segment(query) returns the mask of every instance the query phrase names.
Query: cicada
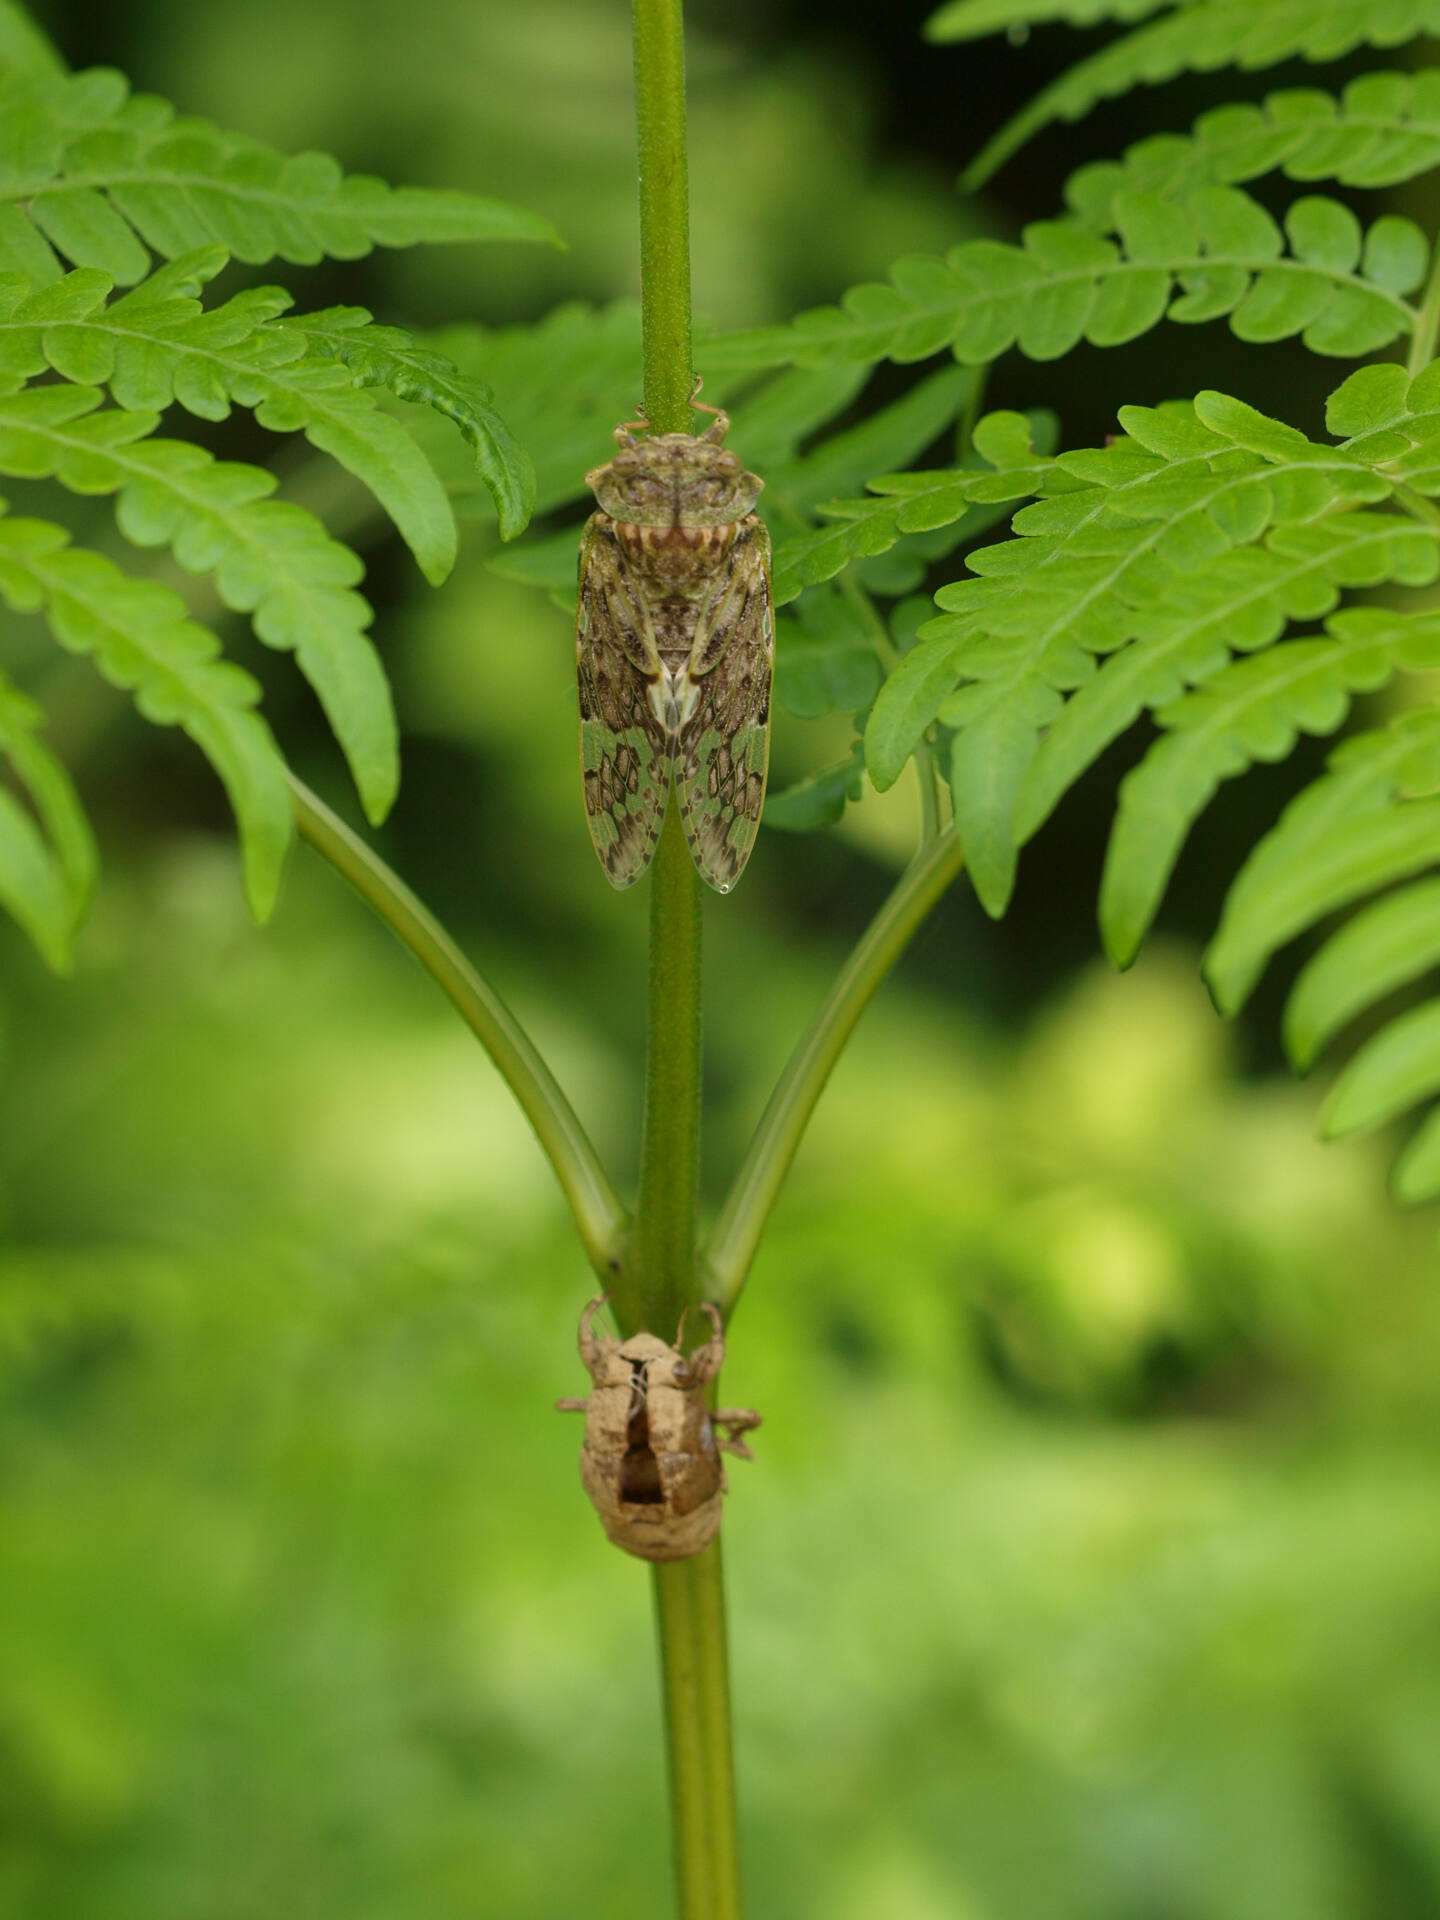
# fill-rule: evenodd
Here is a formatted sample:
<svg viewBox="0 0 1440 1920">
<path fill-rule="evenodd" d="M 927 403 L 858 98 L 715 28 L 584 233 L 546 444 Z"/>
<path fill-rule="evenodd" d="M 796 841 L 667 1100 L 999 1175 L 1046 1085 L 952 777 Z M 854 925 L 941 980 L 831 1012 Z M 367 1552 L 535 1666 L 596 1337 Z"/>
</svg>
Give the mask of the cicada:
<svg viewBox="0 0 1440 1920">
<path fill-rule="evenodd" d="M 673 783 L 690 852 L 702 877 L 722 894 L 734 887 L 753 847 L 765 794 L 773 646 L 768 534 L 753 509 L 764 483 L 723 445 L 730 421 L 722 410 L 701 408 L 716 415 L 705 434 L 650 434 L 645 419 L 617 426 L 615 458 L 585 476 L 600 505 L 584 528 L 580 556 L 577 631 L 581 764 L 591 839 L 611 884 L 627 888 L 644 872 L 658 842 Z"/>
</svg>

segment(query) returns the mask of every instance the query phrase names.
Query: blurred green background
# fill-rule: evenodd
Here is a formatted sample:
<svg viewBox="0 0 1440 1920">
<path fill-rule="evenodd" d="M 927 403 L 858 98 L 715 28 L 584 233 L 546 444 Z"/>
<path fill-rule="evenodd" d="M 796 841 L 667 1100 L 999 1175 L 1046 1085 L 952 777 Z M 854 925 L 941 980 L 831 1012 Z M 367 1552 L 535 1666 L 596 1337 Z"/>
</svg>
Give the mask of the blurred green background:
<svg viewBox="0 0 1440 1920">
<path fill-rule="evenodd" d="M 725 1395 L 766 1412 L 755 1466 L 735 1468 L 727 1531 L 745 1848 L 756 1920 L 1430 1920 L 1440 1913 L 1440 1448 L 1433 1217 L 1400 1217 L 1384 1198 L 1385 1143 L 1315 1144 L 1314 1091 L 1275 1075 L 1274 988 L 1238 1032 L 1216 1022 L 1196 975 L 1196 946 L 1246 845 L 1301 777 L 1297 767 L 1240 782 L 1195 839 L 1152 952 L 1123 980 L 1095 962 L 1092 905 L 1114 780 L 1134 746 L 1111 756 L 1027 857 L 1015 915 L 992 929 L 959 889 L 870 1014 L 818 1113 L 736 1324 Z M 411 962 L 303 849 L 270 930 L 247 923 L 218 790 L 186 743 L 149 731 L 12 618 L 0 639 L 45 695 L 104 833 L 107 873 L 73 982 L 53 982 L 9 929 L 0 945 L 0 1913 L 7 1920 L 609 1920 L 668 1909 L 667 1840 L 646 1573 L 607 1547 L 574 1472 L 579 1433 L 549 1403 L 583 1388 L 572 1333 L 590 1285 L 544 1162 L 488 1065 Z M 431 0 L 404 22 L 373 0 L 150 1 L 91 8 L 43 14 L 72 64 L 114 63 L 188 110 L 403 181 L 492 191 L 548 214 L 571 251 L 432 249 L 286 277 L 308 304 L 360 299 L 384 318 L 522 324 L 560 300 L 634 295 L 628 11 L 618 0 L 531 0 L 523 9 Z M 697 304 L 721 326 L 776 319 L 918 248 L 1054 210 L 1060 169 L 1194 111 L 1215 88 L 1135 98 L 1037 148 L 978 213 L 955 200 L 952 173 L 1001 117 L 1074 52 L 1066 41 L 926 52 L 921 5 L 712 4 L 693 8 L 692 112 Z M 365 555 L 407 736 L 406 783 L 385 851 L 459 931 L 542 1041 L 614 1166 L 633 1164 L 642 1009 L 644 900 L 605 887 L 580 824 L 566 619 L 545 598 L 487 572 L 483 530 L 438 596 L 390 545 Z M 764 834 L 741 893 L 707 903 L 711 1177 L 733 1167 L 771 1076 L 902 859 L 913 824 L 906 788 L 816 841 Z M 1072 443 L 1102 436 L 1119 400 L 1156 401 L 1197 383 L 1161 334 L 1137 351 L 999 372 L 995 404 L 1055 403 Z M 1303 417 L 1319 386 L 1301 363 L 1210 329 L 1179 337 L 1206 380 Z M 344 780 L 304 689 L 235 633 L 295 764 L 342 807 Z M 828 758 L 797 721 L 780 724 L 782 778 Z M 274 459 L 276 441 L 232 427 L 224 452 Z"/>
</svg>

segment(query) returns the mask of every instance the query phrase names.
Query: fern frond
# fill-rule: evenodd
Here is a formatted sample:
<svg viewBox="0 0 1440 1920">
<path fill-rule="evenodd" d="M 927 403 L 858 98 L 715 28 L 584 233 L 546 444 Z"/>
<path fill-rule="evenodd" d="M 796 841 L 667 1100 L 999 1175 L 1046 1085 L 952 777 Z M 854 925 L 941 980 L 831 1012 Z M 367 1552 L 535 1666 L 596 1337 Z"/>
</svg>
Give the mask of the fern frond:
<svg viewBox="0 0 1440 1920">
<path fill-rule="evenodd" d="M 773 586 L 775 605 L 784 606 L 806 589 L 830 580 L 854 560 L 885 553 L 906 533 L 954 526 L 958 532 L 971 507 L 970 487 L 974 476 L 959 469 L 882 476 L 869 482 L 871 496 L 857 499 L 830 499 L 816 509 L 831 523 L 779 541 L 774 552 Z"/>
<path fill-rule="evenodd" d="M 314 688 L 352 770 L 367 815 L 378 824 L 393 803 L 399 776 L 397 729 L 386 676 L 367 634 L 372 609 L 355 588 L 364 573 L 359 557 L 329 537 L 321 523 L 298 506 L 272 500 L 276 478 L 260 468 L 217 460 L 193 443 L 153 438 L 156 414 L 97 410 L 102 397 L 98 389 L 49 384 L 0 399 L 0 472 L 18 478 L 54 477 L 77 494 L 117 494 L 116 517 L 122 533 L 140 547 L 169 546 L 188 571 L 214 573 L 217 593 L 227 607 L 250 614 L 258 637 L 269 646 L 294 653 L 299 667 Z"/>
<path fill-rule="evenodd" d="M 1356 1131 L 1368 1130 L 1397 1117 L 1419 1101 L 1440 1092 L 1440 1000 L 1431 1000 L 1395 1018 L 1362 1046 L 1337 1079 L 1321 1110 L 1320 1125 L 1322 1137 L 1334 1139 Z"/>
<path fill-rule="evenodd" d="M 1207 185 L 1244 183 L 1276 170 L 1297 181 L 1333 180 L 1353 188 L 1380 188 L 1401 183 L 1440 166 L 1440 73 L 1428 68 L 1419 73 L 1377 72 L 1354 79 L 1338 98 L 1316 89 L 1293 89 L 1271 94 L 1260 105 L 1234 104 L 1201 115 L 1189 137 L 1157 134 L 1130 147 L 1120 161 L 1094 163 L 1079 170 L 1065 184 L 1065 200 L 1077 215 L 1104 231 L 1110 229 L 1112 203 L 1119 192 L 1142 192 L 1168 199 Z"/>
<path fill-rule="evenodd" d="M 786 789 L 768 794 L 764 805 L 764 822 L 767 826 L 793 832 L 811 832 L 840 821 L 848 803 L 860 800 L 864 777 L 863 744 L 856 740 L 847 759 L 810 776 Z"/>
<path fill-rule="evenodd" d="M 73 939 L 93 890 L 99 864 L 92 830 L 66 770 L 37 735 L 44 718 L 40 708 L 0 676 L 0 748 L 14 776 L 31 801 L 35 813 L 28 812 L 14 795 L 0 787 L 0 900 L 56 971 L 68 971 Z"/>
<path fill-rule="evenodd" d="M 42 612 L 58 642 L 73 653 L 91 655 L 107 681 L 134 694 L 137 710 L 151 723 L 180 726 L 206 755 L 224 783 L 241 832 L 248 898 L 258 920 L 267 917 L 273 906 L 284 858 L 293 833 L 293 811 L 283 757 L 255 707 L 261 691 L 251 676 L 221 658 L 217 638 L 189 618 L 183 602 L 166 587 L 130 578 L 102 556 L 71 547 L 67 531 L 48 522 L 6 515 L 0 519 L 0 598 L 18 612 Z"/>
<path fill-rule="evenodd" d="M 1305 789 L 1251 854 L 1229 893 L 1219 929 L 1205 959 L 1206 977 L 1221 1009 L 1233 1013 L 1244 1003 L 1274 952 L 1317 920 L 1433 864 L 1440 841 L 1440 726 L 1440 712 L 1405 714 L 1389 727 L 1353 737 L 1331 755 L 1328 772 Z"/>
<path fill-rule="evenodd" d="M 1325 640 L 1290 640 L 1225 668 L 1199 690 L 1160 710 L 1156 719 L 1168 731 L 1124 782 L 1101 887 L 1099 920 L 1108 953 L 1122 967 L 1132 962 L 1148 929 L 1189 830 L 1222 781 L 1243 772 L 1255 761 L 1277 761 L 1289 755 L 1300 732 L 1319 735 L 1336 732 L 1349 713 L 1353 693 L 1381 688 L 1400 667 L 1423 668 L 1440 665 L 1440 620 L 1352 608 L 1327 621 Z M 1409 584 L 1427 584 L 1440 572 L 1435 542 L 1422 535 L 1409 559 Z"/>
<path fill-rule="evenodd" d="M 1318 920 L 1399 882 L 1409 882 L 1366 908 L 1322 947 L 1297 980 L 1286 1013 L 1286 1038 L 1297 1064 L 1304 1065 L 1355 1016 L 1440 961 L 1440 881 L 1412 877 L 1434 867 L 1440 832 L 1440 716 L 1434 710 L 1404 715 L 1388 728 L 1354 737 L 1331 755 L 1327 771 L 1300 795 L 1254 851 L 1229 893 L 1220 929 L 1204 964 L 1218 1003 L 1228 1011 L 1242 1004 L 1274 952 Z M 1430 999 L 1390 1020 L 1363 1044 L 1339 1076 L 1321 1112 L 1322 1131 L 1331 1138 L 1387 1122 L 1440 1090 L 1440 1000 Z M 1398 1198 L 1413 1202 L 1440 1195 L 1440 1110 L 1432 1110 L 1398 1159 L 1392 1181 Z M 1440 662 L 1440 638 L 1432 621 L 1429 664 Z"/>
<path fill-rule="evenodd" d="M 798 461 L 800 445 L 845 412 L 860 395 L 869 377 L 869 369 L 861 363 L 837 363 L 817 368 L 789 368 L 746 389 L 738 402 L 731 402 L 737 444 L 742 444 L 747 465 L 767 476 L 767 487 L 773 475 Z M 950 423 L 945 419 L 935 431 Z"/>
<path fill-rule="evenodd" d="M 774 592 L 776 605 L 784 605 L 805 589 L 829 580 L 854 561 L 887 553 L 903 536 L 949 528 L 954 536 L 940 551 L 986 530 L 1004 504 L 1035 493 L 1052 462 L 1047 452 L 1036 451 L 1036 438 L 1048 438 L 1049 418 L 997 412 L 976 424 L 973 436 L 975 451 L 991 465 L 893 474 L 868 480 L 868 497 L 826 500 L 814 509 L 832 522 L 779 541 L 774 555 Z"/>
<path fill-rule="evenodd" d="M 502 203 L 456 192 L 392 188 L 370 176 L 346 176 L 331 156 L 311 152 L 288 158 L 253 140 L 222 131 L 204 120 L 176 117 L 170 105 L 152 95 L 131 95 L 125 77 L 107 68 L 47 77 L 29 67 L 0 72 L 0 270 L 20 272 L 37 284 L 61 277 L 61 259 L 103 271 L 124 286 L 146 277 L 153 253 L 168 259 L 217 244 L 233 257 L 258 265 L 277 258 L 304 264 L 363 256 L 374 246 L 403 246 L 432 241 L 520 241 L 559 244 L 554 229 L 543 219 Z"/>
<path fill-rule="evenodd" d="M 251 289 L 207 311 L 195 296 L 225 263 L 223 253 L 213 250 L 173 262 L 132 291 L 112 301 L 106 275 L 81 269 L 36 292 L 14 276 L 0 276 L 0 371 L 30 377 L 49 368 L 80 385 L 107 386 L 118 405 L 129 411 L 161 411 L 174 401 L 205 420 L 224 419 L 234 403 L 252 409 L 260 425 L 277 432 L 298 431 L 367 486 L 384 508 L 432 584 L 445 579 L 453 563 L 457 543 L 454 519 L 441 482 L 413 438 L 363 391 L 343 363 L 308 356 L 303 332 L 270 324 L 291 302 L 282 289 Z"/>
<path fill-rule="evenodd" d="M 1150 193 L 1116 192 L 1109 205 L 1117 237 L 1112 243 L 1073 218 L 1030 224 L 1017 247 L 986 239 L 963 242 L 945 256 L 911 255 L 892 266 L 889 281 L 852 288 L 838 305 L 801 314 L 790 326 L 717 336 L 707 346 L 711 361 L 727 373 L 796 362 L 920 360 L 948 348 L 964 363 L 988 362 L 1012 346 L 1036 361 L 1059 358 L 1083 339 L 1097 346 L 1122 346 L 1165 318 L 1190 324 L 1226 316 L 1238 338 L 1267 342 L 1300 334 L 1312 352 L 1359 358 L 1413 329 L 1415 311 L 1403 297 L 1424 278 L 1429 246 L 1419 228 L 1397 216 L 1385 216 L 1364 235 L 1354 215 L 1338 203 L 1311 196 L 1291 209 L 1284 232 L 1261 206 L 1235 186 L 1207 186 L 1169 200 Z"/>
<path fill-rule="evenodd" d="M 1298 1069 L 1309 1069 L 1325 1046 L 1360 1014 L 1398 988 L 1406 986 L 1440 964 L 1440 879 L 1425 879 L 1400 888 L 1359 912 L 1325 943 L 1300 972 L 1287 1002 L 1284 1019 L 1285 1044 L 1290 1058 Z"/>
<path fill-rule="evenodd" d="M 838 494 L 865 484 L 869 475 L 897 469 L 918 457 L 955 423 L 978 396 L 981 379 L 974 368 L 950 365 L 926 376 L 893 402 L 867 415 L 860 423 L 829 435 L 804 453 L 774 462 L 766 471 L 766 495 L 801 514 Z M 736 410 L 738 420 L 746 421 L 744 408 Z"/>
<path fill-rule="evenodd" d="M 1294 0 L 1267 0 L 1259 7 L 1251 0 L 1181 0 L 1166 18 L 1143 25 L 1077 65 L 1043 91 L 991 139 L 962 177 L 962 185 L 973 192 L 1038 132 L 1057 120 L 1076 121 L 1103 100 L 1192 71 L 1209 72 L 1230 66 L 1256 71 L 1294 57 L 1315 63 L 1337 59 L 1359 46 L 1395 47 L 1440 30 L 1440 0 Z"/>
<path fill-rule="evenodd" d="M 973 40 L 1004 32 L 1013 35 L 1036 25 L 1063 22 L 1080 29 L 1113 20 L 1130 23 L 1158 12 L 1175 0 L 951 0 L 928 19 L 923 30 L 927 40 L 940 44 Z"/>
<path fill-rule="evenodd" d="M 1205 395 L 1228 434 L 1184 406 L 1121 410 L 1127 438 L 1104 450 L 1061 455 L 1035 478 L 1044 498 L 1014 516 L 1015 539 L 971 553 L 967 563 L 978 577 L 942 588 L 935 598 L 945 614 L 921 627 L 919 643 L 882 688 L 867 728 L 867 761 L 877 787 L 891 785 L 920 737 L 936 721 L 959 729 L 952 753 L 956 815 L 978 893 L 990 912 L 1002 911 L 1012 886 L 1022 812 L 1027 827 L 1043 816 L 1026 790 L 1042 729 L 1058 721 L 1064 695 L 1086 686 L 1096 671 L 1096 658 L 1139 640 L 1152 645 L 1184 629 L 1197 630 L 1203 659 L 1206 612 L 1223 612 L 1227 592 L 1242 603 L 1256 582 L 1245 569 L 1278 561 L 1268 585 L 1279 593 L 1286 564 L 1318 555 L 1326 540 L 1307 546 L 1308 524 L 1385 499 L 1392 484 L 1347 450 L 1319 446 L 1272 421 L 1268 439 L 1252 409 Z M 1395 522 L 1400 554 L 1433 549 L 1433 537 L 1408 522 Z M 1233 549 L 1262 545 L 1271 561 L 1230 562 Z M 1347 580 L 1346 560 L 1337 558 L 1331 572 Z M 1336 549 L 1360 555 L 1341 535 Z M 1352 566 L 1375 565 L 1369 553 Z"/>
<path fill-rule="evenodd" d="M 0 70 L 25 72 L 43 77 L 61 76 L 66 71 L 64 63 L 53 45 L 24 9 L 12 0 L 0 0 Z"/>
<path fill-rule="evenodd" d="M 1222 554 L 1203 569 L 1177 579 L 1159 604 L 1136 615 L 1134 640 L 1110 658 L 1069 699 L 1042 742 L 1022 786 L 1016 806 L 1015 835 L 1020 845 L 1033 836 L 1078 777 L 1144 712 L 1165 708 L 1189 688 L 1205 684 L 1228 665 L 1232 652 L 1255 653 L 1280 638 L 1289 622 L 1319 619 L 1335 608 L 1343 588 L 1396 576 L 1400 558 L 1394 543 L 1413 541 L 1413 532 L 1392 517 L 1358 512 L 1330 516 L 1318 529 L 1296 528 L 1260 547 L 1238 548 Z"/>
<path fill-rule="evenodd" d="M 482 382 L 467 376 L 447 356 L 420 346 L 401 328 L 376 325 L 364 308 L 338 308 L 287 318 L 277 323 L 281 328 L 302 333 L 312 355 L 344 364 L 360 386 L 384 387 L 398 399 L 428 408 L 452 422 L 473 450 L 476 468 L 495 505 L 502 540 L 511 541 L 528 524 L 535 498 L 535 468 L 497 412 L 493 392 Z"/>
<path fill-rule="evenodd" d="M 428 344 L 494 392 L 501 413 L 533 462 L 536 480 L 534 511 L 538 516 L 588 496 L 583 474 L 613 452 L 612 429 L 618 421 L 633 418 L 640 396 L 636 377 L 641 353 L 639 305 L 624 300 L 600 309 L 577 302 L 563 304 L 532 324 L 490 329 L 471 324 L 449 326 L 426 338 Z M 416 434 L 444 482 L 457 514 L 464 520 L 494 517 L 495 506 L 451 432 L 435 424 L 428 432 L 422 416 Z M 703 360 L 709 399 L 717 386 Z"/>
<path fill-rule="evenodd" d="M 857 713 L 868 706 L 882 681 L 882 661 L 876 638 L 888 649 L 885 635 L 864 618 L 853 600 L 832 592 L 808 596 L 793 613 L 776 622 L 775 695 L 781 706 L 800 719 L 814 719 L 831 712 Z"/>
</svg>

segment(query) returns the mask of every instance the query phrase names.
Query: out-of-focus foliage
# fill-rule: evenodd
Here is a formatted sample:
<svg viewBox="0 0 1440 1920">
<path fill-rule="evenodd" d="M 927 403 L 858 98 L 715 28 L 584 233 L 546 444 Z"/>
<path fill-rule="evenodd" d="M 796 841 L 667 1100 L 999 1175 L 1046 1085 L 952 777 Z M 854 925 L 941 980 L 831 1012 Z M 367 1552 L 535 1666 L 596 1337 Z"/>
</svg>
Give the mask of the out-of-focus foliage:
<svg viewBox="0 0 1440 1920">
<path fill-rule="evenodd" d="M 826 1100 L 736 1326 L 727 1390 L 767 1411 L 756 1465 L 736 1468 L 728 1520 L 742 1780 L 757 1912 L 1053 1920 L 1175 1909 L 1213 1920 L 1348 1918 L 1394 1885 L 1440 1896 L 1433 1719 L 1440 1674 L 1428 1233 L 1383 1213 L 1377 1159 L 1317 1146 L 1300 1092 L 1236 1087 L 1189 957 L 1159 953 L 1125 981 L 1097 971 L 1003 1045 L 917 992 L 876 1008 Z M 302 1912 L 313 1920 L 625 1913 L 662 1894 L 667 1870 L 644 1572 L 606 1546 L 574 1475 L 578 1431 L 548 1404 L 577 1386 L 572 1324 L 588 1287 L 542 1163 L 485 1065 L 423 980 L 314 862 L 299 863 L 273 935 L 250 932 L 223 860 L 198 844 L 103 892 L 89 963 L 69 988 L 7 968 L 0 1297 L 0 1803 L 0 1910 L 17 1920 Z M 778 1052 L 824 977 L 818 960 L 750 934 L 742 955 L 771 981 L 743 1052 Z M 541 1019 L 585 1111 L 634 1089 L 605 1036 Z"/>
</svg>

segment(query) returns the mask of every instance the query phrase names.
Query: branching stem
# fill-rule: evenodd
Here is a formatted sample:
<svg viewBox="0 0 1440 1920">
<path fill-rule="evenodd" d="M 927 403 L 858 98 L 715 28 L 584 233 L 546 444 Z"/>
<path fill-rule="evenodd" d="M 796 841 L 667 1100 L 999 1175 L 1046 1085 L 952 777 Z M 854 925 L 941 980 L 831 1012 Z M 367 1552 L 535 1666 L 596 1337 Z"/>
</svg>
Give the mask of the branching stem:
<svg viewBox="0 0 1440 1920">
<path fill-rule="evenodd" d="M 292 776 L 297 825 L 302 837 L 345 878 L 437 982 L 484 1047 L 524 1111 L 557 1175 L 587 1254 L 598 1275 L 608 1283 L 619 1254 L 625 1222 L 624 1211 L 577 1116 L 532 1041 L 493 988 L 470 965 L 450 935 L 378 855 L 303 784 Z"/>
</svg>

